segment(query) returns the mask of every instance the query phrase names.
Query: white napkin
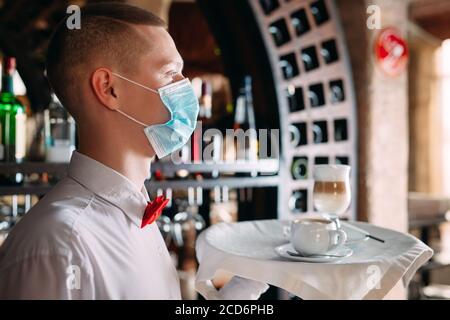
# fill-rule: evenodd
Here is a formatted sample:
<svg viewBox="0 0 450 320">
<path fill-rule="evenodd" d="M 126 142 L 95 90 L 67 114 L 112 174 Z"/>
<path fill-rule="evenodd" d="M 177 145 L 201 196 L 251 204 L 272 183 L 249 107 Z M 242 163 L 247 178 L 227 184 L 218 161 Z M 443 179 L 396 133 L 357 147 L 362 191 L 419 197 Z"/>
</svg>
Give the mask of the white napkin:
<svg viewBox="0 0 450 320">
<path fill-rule="evenodd" d="M 382 299 L 401 278 L 406 287 L 417 269 L 432 257 L 433 251 L 427 246 L 413 236 L 359 222 L 351 224 L 386 241 L 382 243 L 370 239 L 349 244 L 354 252 L 352 256 L 330 263 L 314 263 L 294 262 L 278 256 L 275 252 L 274 248 L 287 242 L 283 237 L 283 228 L 290 222 L 277 220 L 262 220 L 237 223 L 224 223 L 213 225 L 198 236 L 196 249 L 199 266 L 196 278 L 196 290 L 207 299 L 253 299 L 266 290 L 264 284 L 274 285 L 304 299 Z M 258 286 L 240 286 L 238 278 L 223 288 L 222 294 L 213 287 L 211 281 L 218 270 L 223 270 L 241 278 L 247 279 Z M 347 223 L 342 223 L 342 228 L 349 233 L 350 239 L 356 230 L 350 229 Z M 359 233 L 359 239 L 364 238 Z"/>
<path fill-rule="evenodd" d="M 205 297 L 210 300 L 256 300 L 270 287 L 264 283 L 243 278 L 238 276 L 234 276 L 228 283 L 219 290 L 216 290 L 211 281 L 207 281 L 206 285 L 207 287 L 207 293 Z"/>
</svg>

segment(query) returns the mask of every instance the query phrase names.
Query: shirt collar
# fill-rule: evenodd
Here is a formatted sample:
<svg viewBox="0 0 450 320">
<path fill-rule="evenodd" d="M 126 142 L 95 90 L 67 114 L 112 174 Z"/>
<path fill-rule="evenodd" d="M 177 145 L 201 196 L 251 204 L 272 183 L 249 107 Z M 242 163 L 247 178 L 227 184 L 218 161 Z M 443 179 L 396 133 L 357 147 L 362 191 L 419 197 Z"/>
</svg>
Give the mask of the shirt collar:
<svg viewBox="0 0 450 320">
<path fill-rule="evenodd" d="M 126 177 L 113 169 L 81 153 L 73 151 L 68 170 L 68 176 L 82 185 L 98 196 L 109 202 L 122 210 L 129 218 L 134 223 L 140 228 L 143 215 L 148 201 L 150 200 L 145 186 L 143 186 L 140 192 L 136 185 Z"/>
</svg>

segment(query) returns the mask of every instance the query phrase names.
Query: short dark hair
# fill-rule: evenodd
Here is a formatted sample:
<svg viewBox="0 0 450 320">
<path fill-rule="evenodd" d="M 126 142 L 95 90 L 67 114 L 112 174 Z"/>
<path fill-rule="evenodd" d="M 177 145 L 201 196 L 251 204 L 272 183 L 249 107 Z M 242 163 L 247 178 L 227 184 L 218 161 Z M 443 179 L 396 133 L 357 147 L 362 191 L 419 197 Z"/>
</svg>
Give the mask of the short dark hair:
<svg viewBox="0 0 450 320">
<path fill-rule="evenodd" d="M 148 50 L 152 44 L 141 36 L 131 25 L 144 25 L 165 27 L 164 21 L 152 13 L 138 7 L 116 2 L 104 2 L 87 5 L 81 9 L 81 29 L 68 29 L 66 23 L 67 17 L 60 22 L 53 34 L 49 43 L 46 62 L 47 79 L 61 102 L 77 120 L 76 110 L 73 106 L 80 102 L 75 89 L 80 80 L 80 76 L 92 69 L 92 63 L 105 63 L 97 66 L 111 66 L 123 71 L 129 63 Z"/>
</svg>

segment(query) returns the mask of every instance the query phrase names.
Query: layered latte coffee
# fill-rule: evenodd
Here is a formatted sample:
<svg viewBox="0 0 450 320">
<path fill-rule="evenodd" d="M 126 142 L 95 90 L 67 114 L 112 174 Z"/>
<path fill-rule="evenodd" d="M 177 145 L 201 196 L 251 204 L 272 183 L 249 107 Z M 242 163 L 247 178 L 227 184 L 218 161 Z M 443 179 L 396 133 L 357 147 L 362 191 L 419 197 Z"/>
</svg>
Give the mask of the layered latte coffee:
<svg viewBox="0 0 450 320">
<path fill-rule="evenodd" d="M 316 210 L 322 213 L 327 213 L 339 215 L 345 212 L 350 205 L 351 195 L 349 177 L 350 167 L 342 165 L 319 165 L 314 167 L 314 180 L 315 178 L 313 193 L 313 199 Z"/>
</svg>

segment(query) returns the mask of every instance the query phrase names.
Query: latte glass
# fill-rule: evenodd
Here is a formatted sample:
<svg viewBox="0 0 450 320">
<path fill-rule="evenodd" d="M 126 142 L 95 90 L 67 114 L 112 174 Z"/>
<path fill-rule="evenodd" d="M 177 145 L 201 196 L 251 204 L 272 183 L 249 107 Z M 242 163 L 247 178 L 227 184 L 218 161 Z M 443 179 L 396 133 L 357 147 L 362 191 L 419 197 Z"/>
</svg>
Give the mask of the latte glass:
<svg viewBox="0 0 450 320">
<path fill-rule="evenodd" d="M 315 165 L 313 172 L 314 179 L 313 200 L 314 206 L 319 213 L 327 215 L 331 218 L 342 216 L 347 210 L 351 201 L 350 176 L 350 166 L 344 165 Z"/>
</svg>

